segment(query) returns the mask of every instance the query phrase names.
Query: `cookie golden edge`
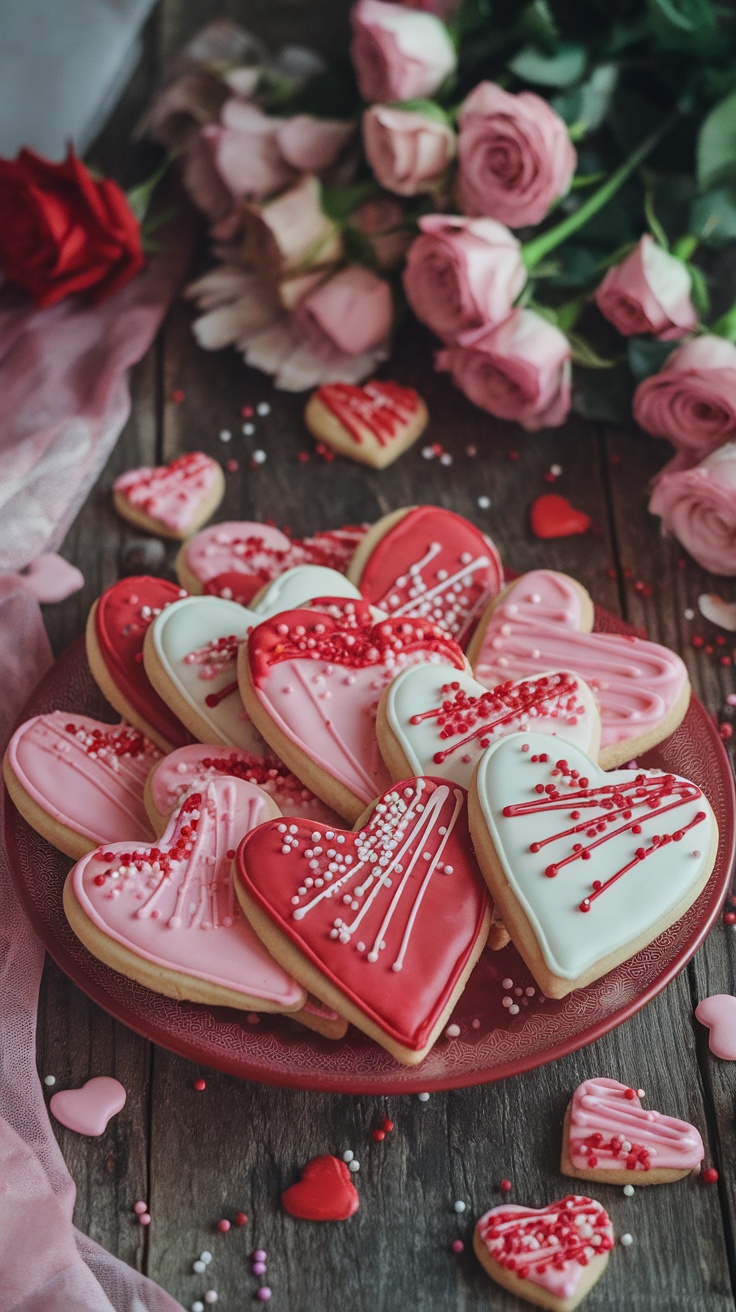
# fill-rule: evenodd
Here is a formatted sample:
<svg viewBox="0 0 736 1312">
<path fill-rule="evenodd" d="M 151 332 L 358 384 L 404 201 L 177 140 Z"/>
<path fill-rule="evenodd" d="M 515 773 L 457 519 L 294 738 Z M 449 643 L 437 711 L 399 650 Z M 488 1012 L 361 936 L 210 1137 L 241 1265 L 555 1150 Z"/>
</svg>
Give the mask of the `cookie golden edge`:
<svg viewBox="0 0 736 1312">
<path fill-rule="evenodd" d="M 64 854 L 76 861 L 97 848 L 97 843 L 57 820 L 38 803 L 24 788 L 12 767 L 6 752 L 3 762 L 3 777 L 7 791 L 16 809 L 33 830 Z"/>
<path fill-rule="evenodd" d="M 610 1252 L 605 1252 L 592 1258 L 582 1272 L 580 1282 L 573 1296 L 565 1299 L 560 1299 L 548 1291 L 526 1279 L 521 1278 L 498 1263 L 494 1261 L 481 1237 L 478 1223 L 475 1228 L 473 1236 L 473 1248 L 476 1257 L 490 1278 L 498 1284 L 532 1305 L 555 1312 L 573 1312 L 602 1276 L 608 1263 Z"/>
<path fill-rule="evenodd" d="M 99 602 L 95 601 L 89 613 L 85 629 L 85 644 L 87 660 L 92 676 L 106 699 L 128 724 L 142 733 L 166 754 L 174 750 L 175 746 L 154 728 L 136 709 L 126 698 L 113 679 L 104 660 L 96 632 L 96 619 Z"/>
<path fill-rule="evenodd" d="M 120 517 L 135 527 L 152 535 L 172 540 L 185 542 L 203 527 L 212 518 L 222 501 L 226 490 L 225 478 L 221 466 L 216 462 L 216 472 L 213 486 L 206 498 L 200 503 L 192 517 L 182 529 L 173 529 L 134 505 L 129 501 L 124 492 L 112 490 L 113 506 Z"/>
<path fill-rule="evenodd" d="M 383 447 L 367 428 L 362 442 L 356 441 L 340 421 L 323 402 L 317 390 L 312 394 L 304 410 L 304 421 L 311 434 L 338 454 L 366 466 L 378 469 L 386 468 L 393 463 L 418 440 L 426 428 L 429 418 L 429 412 L 423 399 L 417 394 L 418 404 L 417 413 L 398 438 L 392 439 Z"/>
</svg>

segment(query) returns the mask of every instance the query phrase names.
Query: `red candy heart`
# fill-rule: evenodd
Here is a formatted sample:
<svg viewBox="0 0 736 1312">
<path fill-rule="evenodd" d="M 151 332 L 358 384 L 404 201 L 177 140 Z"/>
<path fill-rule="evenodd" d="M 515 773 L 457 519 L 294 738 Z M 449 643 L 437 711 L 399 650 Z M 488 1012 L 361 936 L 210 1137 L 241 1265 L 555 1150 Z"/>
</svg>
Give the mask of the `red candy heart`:
<svg viewBox="0 0 736 1312">
<path fill-rule="evenodd" d="M 349 1170 L 345 1163 L 332 1155 L 324 1155 L 311 1160 L 303 1169 L 300 1181 L 286 1189 L 281 1197 L 282 1207 L 291 1215 L 301 1219 L 321 1221 L 345 1221 L 359 1209 L 359 1197 L 351 1179 Z"/>
<path fill-rule="evenodd" d="M 532 503 L 530 510 L 530 526 L 535 536 L 541 539 L 552 539 L 584 534 L 590 530 L 592 522 L 589 516 L 573 507 L 567 498 L 550 492 L 539 497 Z"/>
</svg>

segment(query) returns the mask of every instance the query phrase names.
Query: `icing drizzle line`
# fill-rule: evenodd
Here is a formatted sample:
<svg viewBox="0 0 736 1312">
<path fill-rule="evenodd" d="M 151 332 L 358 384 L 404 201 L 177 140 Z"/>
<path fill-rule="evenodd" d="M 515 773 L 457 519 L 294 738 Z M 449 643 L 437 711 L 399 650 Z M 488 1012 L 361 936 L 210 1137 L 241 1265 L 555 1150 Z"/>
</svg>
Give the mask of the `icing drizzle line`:
<svg viewBox="0 0 736 1312">
<path fill-rule="evenodd" d="M 566 1264 L 573 1262 L 582 1267 L 587 1266 L 592 1258 L 613 1248 L 613 1228 L 608 1214 L 598 1202 L 584 1196 L 571 1195 L 540 1210 L 517 1207 L 500 1207 L 492 1210 L 478 1222 L 480 1235 L 494 1261 L 522 1279 L 533 1278 L 550 1270 L 563 1271 Z"/>
<path fill-rule="evenodd" d="M 327 384 L 320 387 L 317 392 L 318 399 L 338 420 L 358 445 L 362 444 L 366 429 L 374 436 L 381 447 L 387 446 L 390 441 L 396 438 L 402 425 L 408 424 L 417 412 L 419 398 L 415 391 L 389 381 L 370 381 L 362 387 L 344 383 Z"/>
</svg>

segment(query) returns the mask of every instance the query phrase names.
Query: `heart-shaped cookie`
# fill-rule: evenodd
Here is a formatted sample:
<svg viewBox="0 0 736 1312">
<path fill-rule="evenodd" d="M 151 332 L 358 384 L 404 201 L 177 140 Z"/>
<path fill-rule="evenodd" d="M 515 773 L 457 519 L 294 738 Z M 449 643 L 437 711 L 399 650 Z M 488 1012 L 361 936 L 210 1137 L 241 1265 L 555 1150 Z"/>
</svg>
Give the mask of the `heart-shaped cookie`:
<svg viewBox="0 0 736 1312">
<path fill-rule="evenodd" d="M 258 756 L 241 750 L 210 745 L 195 744 L 180 749 L 166 756 L 151 770 L 146 783 L 145 796 L 146 806 L 156 833 L 161 832 L 172 810 L 186 793 L 217 776 L 228 775 L 243 779 L 260 787 L 271 797 L 283 815 L 318 820 L 327 824 L 338 822 L 338 816 L 322 803 L 275 755 Z"/>
<path fill-rule="evenodd" d="M 498 1206 L 485 1213 L 476 1224 L 473 1241 L 475 1254 L 489 1275 L 500 1285 L 538 1306 L 557 1312 L 572 1312 L 602 1275 L 614 1244 L 613 1226 L 605 1209 L 595 1200 L 583 1196 L 571 1195 L 538 1209 L 509 1204 Z"/>
<path fill-rule="evenodd" d="M 182 455 L 165 466 L 137 468 L 126 472 L 113 482 L 113 499 L 116 509 L 121 516 L 143 530 L 176 539 L 185 539 L 198 530 L 212 515 L 221 501 L 225 490 L 224 474 L 219 463 L 201 451 Z"/>
<path fill-rule="evenodd" d="M 627 762 L 665 739 L 680 724 L 689 704 L 690 688 L 686 667 L 680 657 L 665 647 L 627 634 L 591 632 L 594 610 L 589 596 L 575 580 L 556 571 L 538 570 L 525 574 L 508 586 L 483 616 L 467 652 L 476 678 L 487 687 L 556 668 L 572 671 L 586 681 L 598 703 L 601 716 L 600 764 L 607 769 Z"/>
<path fill-rule="evenodd" d="M 295 609 L 317 598 L 346 598 L 361 601 L 361 593 L 345 576 L 334 569 L 325 566 L 304 564 L 288 568 L 269 583 L 254 597 L 251 604 L 254 612 L 262 618 L 287 610 Z"/>
<path fill-rule="evenodd" d="M 736 996 L 723 994 L 709 996 L 698 1004 L 695 1013 L 697 1020 L 709 1029 L 709 1047 L 714 1054 L 724 1060 L 736 1061 Z"/>
<path fill-rule="evenodd" d="M 239 659 L 239 682 L 245 706 L 257 727 L 278 755 L 319 796 L 339 814 L 355 822 L 366 806 L 391 783 L 377 743 L 375 718 L 381 692 L 396 674 L 411 664 L 443 662 L 464 670 L 466 661 L 459 647 L 441 630 L 426 621 L 393 618 L 375 621 L 368 603 L 337 600 L 330 613 L 302 610 L 284 612 L 254 629 Z"/>
<path fill-rule="evenodd" d="M 126 1100 L 126 1090 L 119 1080 L 112 1077 L 100 1076 L 91 1079 L 78 1089 L 59 1090 L 50 1098 L 49 1107 L 56 1120 L 67 1128 L 86 1136 L 95 1137 L 103 1134 L 110 1119 L 122 1109 Z"/>
<path fill-rule="evenodd" d="M 372 380 L 362 385 L 339 383 L 324 384 L 313 393 L 305 409 L 304 420 L 307 427 L 317 439 L 339 454 L 376 468 L 386 467 L 413 444 L 423 432 L 428 420 L 427 409 L 417 391 L 387 380 Z"/>
<path fill-rule="evenodd" d="M 253 1010 L 294 1012 L 303 1006 L 306 994 L 271 957 L 240 911 L 229 874 L 237 845 L 247 832 L 278 814 L 272 800 L 256 786 L 234 778 L 217 778 L 187 796 L 173 815 L 164 835 L 154 847 L 121 843 L 101 847 L 78 862 L 68 876 L 64 890 L 64 907 L 71 927 L 88 949 L 121 973 L 166 996 Z"/>
<path fill-rule="evenodd" d="M 704 1157 L 702 1138 L 694 1125 L 644 1108 L 641 1101 L 644 1094 L 613 1079 L 595 1077 L 587 1080 L 576 1089 L 565 1116 L 561 1164 L 561 1174 L 575 1178 L 600 1180 L 616 1184 L 655 1184 L 677 1180 L 697 1169 Z"/>
<path fill-rule="evenodd" d="M 476 853 L 501 916 L 515 944 L 546 996 L 559 997 L 600 977 L 631 956 L 680 918 L 704 887 L 714 863 L 718 837 L 717 823 L 707 799 L 696 785 L 676 775 L 656 771 L 626 770 L 607 773 L 571 743 L 560 744 L 538 733 L 515 734 L 491 746 L 480 761 L 471 790 L 470 819 Z"/>
<path fill-rule="evenodd" d="M 503 576 L 500 558 L 494 544 L 462 516 L 435 506 L 416 506 L 393 512 L 377 522 L 360 543 L 348 570 L 348 576 L 359 588 L 366 599 L 392 616 L 426 619 L 441 626 L 462 644 L 471 631 L 483 607 L 500 589 Z"/>
<path fill-rule="evenodd" d="M 250 920 L 272 952 L 317 996 L 389 1050 L 400 1061 L 413 1065 L 422 1060 L 440 1033 L 485 943 L 491 914 L 485 888 L 474 858 L 467 828 L 465 790 L 442 779 L 422 778 L 403 781 L 383 795 L 357 832 L 341 831 L 303 821 L 269 823 L 250 834 L 237 851 L 234 886 Z"/>
<path fill-rule="evenodd" d="M 144 803 L 144 788 L 150 769 L 162 758 L 158 748 L 138 731 L 124 724 L 110 725 L 78 714 L 56 711 L 29 719 L 16 730 L 8 745 L 3 768 L 6 785 L 15 805 L 34 829 L 75 860 L 100 844 L 119 841 L 147 841 L 154 836 Z"/>
<path fill-rule="evenodd" d="M 530 507 L 530 526 L 535 536 L 541 539 L 555 539 L 588 533 L 591 526 L 591 519 L 587 514 L 576 509 L 567 498 L 554 493 L 548 493 L 537 497 Z"/>
<path fill-rule="evenodd" d="M 143 665 L 143 645 L 150 623 L 167 607 L 187 595 L 183 590 L 166 580 L 148 576 L 134 576 L 123 579 L 103 592 L 90 611 L 85 634 L 87 655 L 91 672 L 107 699 L 123 718 L 149 737 L 165 752 L 191 741 L 191 734 L 152 687 Z"/>
<path fill-rule="evenodd" d="M 382 695 L 377 720 L 379 746 L 393 778 L 426 773 L 442 775 L 469 788 L 473 771 L 484 751 L 498 737 L 530 728 L 573 742 L 596 758 L 600 735 L 600 722 L 593 696 L 581 678 L 566 672 L 552 672 L 515 683 L 508 682 L 488 691 L 470 675 L 447 666 L 427 665 L 407 669 L 397 676 Z"/>
<path fill-rule="evenodd" d="M 303 1168 L 300 1180 L 285 1190 L 281 1196 L 281 1204 L 285 1211 L 295 1218 L 319 1221 L 343 1221 L 353 1215 L 359 1209 L 359 1197 L 351 1178 L 351 1174 L 346 1163 L 330 1154 L 311 1159 Z"/>
<path fill-rule="evenodd" d="M 247 604 L 269 582 L 287 569 L 299 565 L 317 565 L 334 569 L 344 574 L 368 526 L 350 526 L 321 532 L 303 539 L 294 538 L 272 525 L 245 521 L 230 521 L 209 527 L 194 536 L 180 549 L 176 564 L 177 574 L 183 586 L 193 594 L 205 592 Z"/>
</svg>

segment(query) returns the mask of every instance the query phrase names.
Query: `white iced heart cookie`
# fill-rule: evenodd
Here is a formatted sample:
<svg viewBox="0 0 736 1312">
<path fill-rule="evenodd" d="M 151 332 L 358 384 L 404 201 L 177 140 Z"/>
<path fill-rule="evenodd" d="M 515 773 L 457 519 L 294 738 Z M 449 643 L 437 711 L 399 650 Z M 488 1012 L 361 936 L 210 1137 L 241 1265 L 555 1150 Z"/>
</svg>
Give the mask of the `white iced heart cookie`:
<svg viewBox="0 0 736 1312">
<path fill-rule="evenodd" d="M 321 597 L 341 597 L 361 601 L 362 595 L 356 586 L 335 569 L 318 565 L 298 565 L 285 570 L 262 589 L 254 598 L 251 604 L 258 617 L 258 623 L 262 619 L 285 610 L 296 609 L 308 602 Z"/>
<path fill-rule="evenodd" d="M 480 762 L 471 788 L 471 828 L 477 856 L 506 927 L 544 993 L 555 998 L 590 983 L 636 953 L 684 914 L 707 882 L 717 851 L 718 827 L 709 803 L 698 786 L 676 775 L 642 770 L 604 772 L 573 744 L 557 744 L 541 734 L 527 733 L 506 738 L 489 748 Z"/>
<path fill-rule="evenodd" d="M 549 672 L 531 679 L 504 683 L 490 691 L 468 674 L 446 665 L 426 665 L 403 670 L 383 694 L 379 707 L 377 727 L 381 750 L 394 780 L 414 774 L 438 774 L 468 787 L 477 762 L 495 738 L 528 729 L 569 740 L 596 758 L 600 736 L 600 721 L 593 696 L 584 681 L 566 671 Z"/>
</svg>

